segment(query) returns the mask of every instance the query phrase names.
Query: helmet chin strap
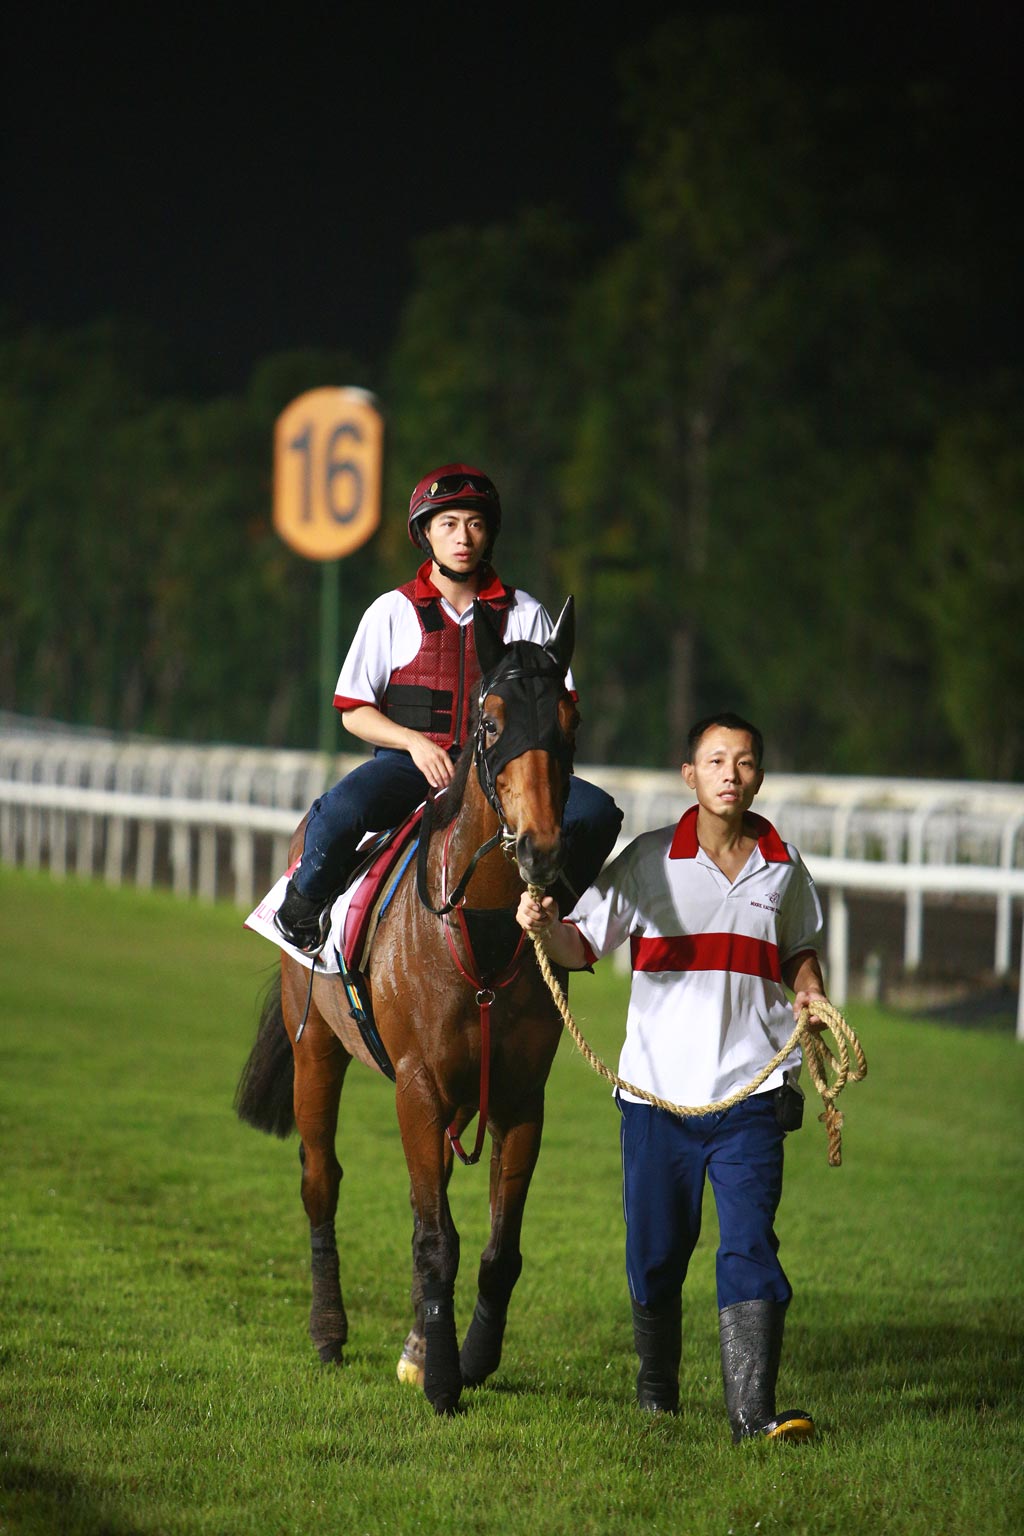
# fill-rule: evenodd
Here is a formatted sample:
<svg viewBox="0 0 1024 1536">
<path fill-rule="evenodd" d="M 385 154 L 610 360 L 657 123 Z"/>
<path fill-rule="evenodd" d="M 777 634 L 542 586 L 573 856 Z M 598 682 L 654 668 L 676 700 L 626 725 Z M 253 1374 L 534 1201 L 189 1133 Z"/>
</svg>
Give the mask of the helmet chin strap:
<svg viewBox="0 0 1024 1536">
<path fill-rule="evenodd" d="M 440 574 L 446 578 L 457 583 L 466 583 L 476 574 L 475 570 L 471 572 L 457 572 L 450 569 L 441 563 L 432 554 L 432 558 Z"/>
<path fill-rule="evenodd" d="M 425 549 L 429 552 L 431 559 L 443 577 L 460 584 L 468 582 L 476 576 L 483 567 L 487 566 L 490 562 L 493 541 L 489 543 L 476 567 L 472 571 L 464 572 L 458 572 L 451 569 L 438 560 L 429 542 L 424 535 L 421 541 Z"/>
</svg>

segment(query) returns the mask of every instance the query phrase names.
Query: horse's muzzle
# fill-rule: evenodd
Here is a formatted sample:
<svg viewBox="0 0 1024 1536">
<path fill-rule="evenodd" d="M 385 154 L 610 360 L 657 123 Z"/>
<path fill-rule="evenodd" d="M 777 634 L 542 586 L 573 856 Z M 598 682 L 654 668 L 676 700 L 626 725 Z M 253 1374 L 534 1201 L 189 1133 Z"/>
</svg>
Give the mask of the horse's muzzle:
<svg viewBox="0 0 1024 1536">
<path fill-rule="evenodd" d="M 527 884 L 547 887 L 555 883 L 561 872 L 564 860 L 564 848 L 560 834 L 556 834 L 552 841 L 540 843 L 531 833 L 524 833 L 517 838 L 515 847 L 517 862 L 521 876 Z"/>
</svg>

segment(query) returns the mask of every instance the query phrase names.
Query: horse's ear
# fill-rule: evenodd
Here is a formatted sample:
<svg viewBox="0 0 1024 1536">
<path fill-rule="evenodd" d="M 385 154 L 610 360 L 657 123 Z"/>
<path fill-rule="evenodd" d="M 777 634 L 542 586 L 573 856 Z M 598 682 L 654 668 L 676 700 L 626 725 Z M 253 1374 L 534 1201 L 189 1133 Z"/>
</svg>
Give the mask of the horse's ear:
<svg viewBox="0 0 1024 1536">
<path fill-rule="evenodd" d="M 564 675 L 568 670 L 573 654 L 575 639 L 575 626 L 574 599 L 571 594 L 566 600 L 555 627 L 544 648 L 553 657 Z"/>
<path fill-rule="evenodd" d="M 505 645 L 490 609 L 478 600 L 474 598 L 473 607 L 474 620 L 473 627 L 476 652 L 482 675 L 487 676 L 498 664 L 504 655 Z"/>
</svg>

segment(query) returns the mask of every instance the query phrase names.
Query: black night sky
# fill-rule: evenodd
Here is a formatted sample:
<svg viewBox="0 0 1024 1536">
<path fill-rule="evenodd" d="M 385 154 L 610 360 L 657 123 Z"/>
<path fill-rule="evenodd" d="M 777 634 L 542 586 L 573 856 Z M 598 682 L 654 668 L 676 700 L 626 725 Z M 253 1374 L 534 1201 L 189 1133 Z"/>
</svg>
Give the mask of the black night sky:
<svg viewBox="0 0 1024 1536">
<path fill-rule="evenodd" d="M 240 7 L 147 8 L 43 5 L 4 23 L 4 234 L 0 256 L 0 310 L 9 325 L 66 327 L 110 314 L 147 319 L 223 386 L 240 384 L 255 358 L 299 345 L 344 348 L 372 361 L 386 347 L 411 276 L 413 242 L 433 230 L 505 220 L 524 204 L 557 203 L 604 243 L 622 237 L 621 173 L 629 148 L 618 118 L 617 71 L 622 52 L 670 14 L 719 12 L 723 7 L 632 2 L 613 12 L 577 4 L 505 11 L 306 5 L 259 15 Z M 955 223 L 958 181 L 974 178 L 979 241 L 1018 243 L 1020 191 L 1016 169 L 1018 12 L 1010 3 L 902 5 L 763 6 L 784 48 L 854 92 L 885 75 L 941 78 L 949 88 L 953 117 L 947 142 L 936 147 L 934 193 Z"/>
</svg>

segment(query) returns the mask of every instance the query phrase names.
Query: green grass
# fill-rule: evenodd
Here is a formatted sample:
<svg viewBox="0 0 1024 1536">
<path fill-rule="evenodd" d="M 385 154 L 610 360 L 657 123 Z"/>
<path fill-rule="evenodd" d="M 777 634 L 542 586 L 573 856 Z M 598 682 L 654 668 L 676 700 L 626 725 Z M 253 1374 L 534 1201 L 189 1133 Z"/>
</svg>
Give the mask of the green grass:
<svg viewBox="0 0 1024 1536">
<path fill-rule="evenodd" d="M 607 1088 L 564 1040 L 551 1078 L 544 1149 L 526 1215 L 524 1274 L 513 1301 L 502 1369 L 455 1420 L 436 1420 L 421 1394 L 397 1384 L 394 1368 L 408 1322 L 410 1212 L 389 1084 L 354 1067 L 346 1085 L 338 1147 L 346 1170 L 338 1227 L 351 1338 L 344 1369 L 319 1369 L 307 1337 L 308 1243 L 298 1191 L 297 1143 L 266 1139 L 234 1120 L 231 1093 L 253 1037 L 257 997 L 274 960 L 270 945 L 242 930 L 238 913 L 0 870 L 0 1144 L 4 1191 L 0 1248 L 0 1533 L 180 1533 L 469 1532 L 592 1533 L 1017 1533 L 1024 1525 L 1021 1491 L 1022 1048 L 1007 1035 L 955 1032 L 856 1006 L 848 1012 L 869 1056 L 869 1077 L 845 1094 L 844 1167 L 828 1169 L 824 1132 L 813 1116 L 787 1147 L 787 1184 L 778 1228 L 793 1285 L 780 1404 L 811 1407 L 820 1438 L 805 1448 L 729 1443 L 717 1358 L 713 1205 L 686 1286 L 682 1415 L 651 1421 L 631 1406 L 634 1368 L 623 1266 L 616 1115 Z M 487 1218 L 486 1170 L 455 1168 L 452 1195 L 464 1253 L 457 1312 L 467 1321 Z M 614 1065 L 626 985 L 608 969 L 573 986 L 573 1010 L 595 1049 Z"/>
</svg>

